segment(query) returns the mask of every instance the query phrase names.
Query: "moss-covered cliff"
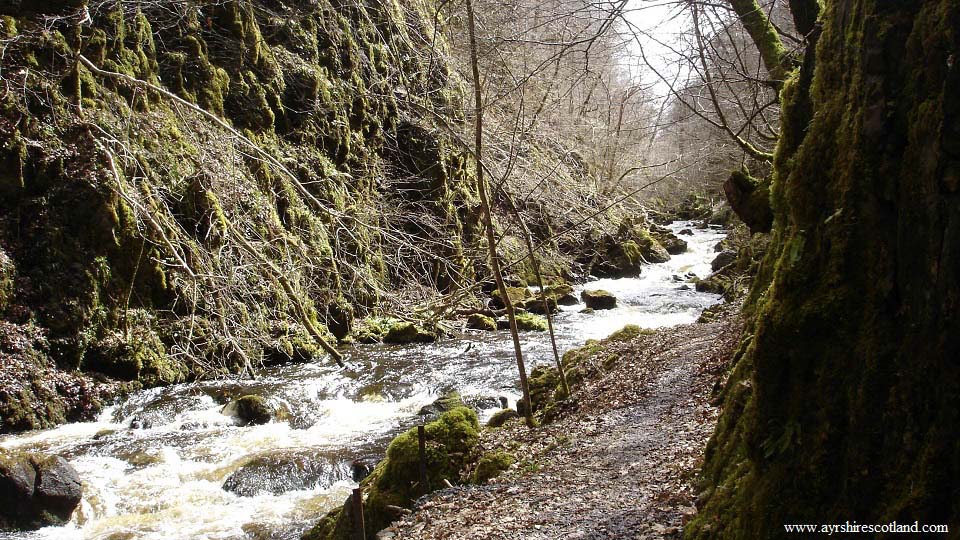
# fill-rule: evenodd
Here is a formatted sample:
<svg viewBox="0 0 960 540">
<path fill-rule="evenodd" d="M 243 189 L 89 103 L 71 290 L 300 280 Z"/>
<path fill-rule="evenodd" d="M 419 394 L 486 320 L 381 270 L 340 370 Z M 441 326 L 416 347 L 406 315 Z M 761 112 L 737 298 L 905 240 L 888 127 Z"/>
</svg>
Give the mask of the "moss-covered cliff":
<svg viewBox="0 0 960 540">
<path fill-rule="evenodd" d="M 4 91 L 0 101 L 0 263 L 0 315 L 15 325 L 43 330 L 50 355 L 62 369 L 81 369 L 150 385 L 246 369 L 251 363 L 317 356 L 319 337 L 344 337 L 354 315 L 409 278 L 442 291 L 471 277 L 463 246 L 471 241 L 472 184 L 461 153 L 430 119 L 431 113 L 455 121 L 461 114 L 459 84 L 446 63 L 442 39 L 434 40 L 430 8 L 425 2 L 215 2 L 155 3 L 94 0 L 78 11 L 74 5 L 55 3 L 29 10 L 10 9 L 2 19 Z M 235 132 L 151 87 L 163 89 L 225 121 Z"/>
<path fill-rule="evenodd" d="M 960 99 L 960 67 L 956 64 L 960 34 L 960 4 L 952 0 L 919 2 L 843 1 L 825 1 L 818 47 L 783 88 L 784 115 L 771 193 L 775 219 L 771 246 L 752 294 L 754 320 L 743 339 L 723 395 L 724 411 L 707 451 L 699 514 L 686 531 L 688 538 L 773 538 L 785 536 L 784 523 L 914 523 L 960 524 L 960 365 L 960 319 L 956 316 L 960 294 Z"/>
</svg>

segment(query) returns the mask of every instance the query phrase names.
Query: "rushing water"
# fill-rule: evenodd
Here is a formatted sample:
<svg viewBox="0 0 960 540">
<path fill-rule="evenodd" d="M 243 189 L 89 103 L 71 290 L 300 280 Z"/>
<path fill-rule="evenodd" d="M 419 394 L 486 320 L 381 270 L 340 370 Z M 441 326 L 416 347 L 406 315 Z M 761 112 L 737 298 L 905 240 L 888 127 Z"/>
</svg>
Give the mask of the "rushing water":
<svg viewBox="0 0 960 540">
<path fill-rule="evenodd" d="M 68 424 L 54 429 L 0 438 L 0 447 L 26 449 L 65 456 L 83 479 L 84 498 L 71 523 L 64 527 L 51 527 L 30 533 L 0 533 L 0 539 L 164 539 L 295 539 L 324 512 L 342 503 L 353 486 L 351 463 L 356 459 L 377 459 L 394 434 L 417 422 L 419 410 L 447 390 L 455 389 L 488 415 L 495 409 L 498 396 L 517 399 L 516 366 L 506 332 L 468 332 L 435 344 L 396 346 L 357 346 L 344 354 L 356 375 L 348 376 L 326 363 L 287 365 L 263 370 L 255 380 L 232 380 L 185 384 L 139 392 L 117 405 L 106 408 L 95 422 Z M 674 277 L 692 273 L 705 278 L 723 231 L 694 229 L 694 236 L 682 236 L 689 244 L 688 251 L 663 264 L 647 265 L 639 278 L 594 281 L 583 286 L 588 289 L 606 289 L 618 297 L 618 309 L 581 314 L 582 305 L 564 307 L 554 320 L 561 352 L 592 338 L 601 338 L 629 323 L 651 328 L 691 322 L 719 297 L 684 288 Z M 261 426 L 239 427 L 219 412 L 226 399 L 250 393 L 265 396 L 280 412 L 276 420 Z M 553 363 L 548 340 L 543 333 L 525 333 L 524 350 L 530 364 Z M 670 226 L 675 232 L 690 226 L 680 221 Z"/>
</svg>

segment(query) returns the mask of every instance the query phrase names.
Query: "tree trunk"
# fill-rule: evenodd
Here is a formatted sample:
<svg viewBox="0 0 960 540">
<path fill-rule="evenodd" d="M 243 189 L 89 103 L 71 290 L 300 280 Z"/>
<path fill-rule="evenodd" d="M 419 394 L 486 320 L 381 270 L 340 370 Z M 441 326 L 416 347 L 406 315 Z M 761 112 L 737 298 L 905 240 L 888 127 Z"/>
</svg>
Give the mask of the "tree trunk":
<svg viewBox="0 0 960 540">
<path fill-rule="evenodd" d="M 472 0 L 466 0 L 475 106 L 475 141 L 474 156 L 476 163 L 476 175 L 481 204 L 481 210 L 488 246 L 491 269 L 501 297 L 504 301 L 517 362 L 523 398 L 527 405 L 524 414 L 528 426 L 534 425 L 528 384 L 514 309 L 502 277 L 495 235 L 482 162 L 483 116 L 482 91 L 479 70 L 478 50 L 475 33 L 475 19 Z"/>
<path fill-rule="evenodd" d="M 960 5 L 954 0 L 903 1 L 833 0 L 827 2 L 815 62 L 809 62 L 783 87 L 783 134 L 776 155 L 772 197 L 775 219 L 772 243 L 751 296 L 753 319 L 747 328 L 723 397 L 725 407 L 706 454 L 700 513 L 687 529 L 688 538 L 768 538 L 785 536 L 784 523 L 908 523 L 960 525 L 960 171 L 960 67 L 955 56 L 960 38 Z"/>
</svg>

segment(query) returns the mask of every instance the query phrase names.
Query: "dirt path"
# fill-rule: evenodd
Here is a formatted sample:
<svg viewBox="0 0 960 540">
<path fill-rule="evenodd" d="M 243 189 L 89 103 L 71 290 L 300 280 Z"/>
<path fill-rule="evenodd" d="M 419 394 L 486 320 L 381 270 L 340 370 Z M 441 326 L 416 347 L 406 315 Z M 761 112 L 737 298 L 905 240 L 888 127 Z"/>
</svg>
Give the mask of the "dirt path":
<svg viewBox="0 0 960 540">
<path fill-rule="evenodd" d="M 485 450 L 503 449 L 518 457 L 519 463 L 487 485 L 446 489 L 419 501 L 414 513 L 381 534 L 381 538 L 420 540 L 439 539 L 632 539 L 681 537 L 684 520 L 695 512 L 695 473 L 705 445 L 715 423 L 718 411 L 709 404 L 712 390 L 735 342 L 740 328 L 735 316 L 728 316 L 720 322 L 674 327 L 606 350 L 594 360 L 605 367 L 574 390 L 576 404 L 556 422 L 530 431 L 515 421 L 502 429 L 486 431 L 481 442 Z"/>
</svg>

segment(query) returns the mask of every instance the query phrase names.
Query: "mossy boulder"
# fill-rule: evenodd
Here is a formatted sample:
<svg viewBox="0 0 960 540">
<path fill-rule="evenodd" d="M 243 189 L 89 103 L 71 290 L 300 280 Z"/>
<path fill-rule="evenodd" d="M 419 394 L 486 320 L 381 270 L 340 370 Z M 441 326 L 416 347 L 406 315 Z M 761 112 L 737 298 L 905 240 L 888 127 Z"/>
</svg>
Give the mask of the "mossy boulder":
<svg viewBox="0 0 960 540">
<path fill-rule="evenodd" d="M 516 458 L 511 454 L 500 451 L 488 453 L 482 456 L 477 464 L 472 476 L 472 481 L 477 484 L 482 484 L 499 475 L 516 462 Z"/>
<path fill-rule="evenodd" d="M 527 287 L 508 287 L 505 288 L 507 296 L 514 307 L 522 307 L 525 301 L 533 296 L 531 292 Z M 499 290 L 494 290 L 491 294 L 491 306 L 495 309 L 503 309 L 506 305 Z"/>
<path fill-rule="evenodd" d="M 221 410 L 222 414 L 236 418 L 240 425 L 255 425 L 268 423 L 272 419 L 274 412 L 273 408 L 261 396 L 253 395 L 245 395 L 229 403 Z"/>
<path fill-rule="evenodd" d="M 613 294 L 605 290 L 599 289 L 597 290 L 584 290 L 581 294 L 581 298 L 588 309 L 600 310 L 613 309 L 617 306 L 617 299 Z"/>
<path fill-rule="evenodd" d="M 502 409 L 493 415 L 486 423 L 486 427 L 491 428 L 497 428 L 501 427 L 510 420 L 515 418 L 519 418 L 519 415 L 517 411 L 513 409 Z"/>
<path fill-rule="evenodd" d="M 548 329 L 547 321 L 544 317 L 531 313 L 516 313 L 516 320 L 518 331 L 537 331 L 542 332 Z"/>
<path fill-rule="evenodd" d="M 353 328 L 352 335 L 353 340 L 359 343 L 369 344 L 382 342 L 384 337 L 389 331 L 391 326 L 397 322 L 396 320 L 379 317 L 369 317 L 362 320 Z"/>
<path fill-rule="evenodd" d="M 525 311 L 536 314 L 543 315 L 547 313 L 554 313 L 559 310 L 558 304 L 556 299 L 550 296 L 545 297 L 538 294 L 522 302 Z"/>
<path fill-rule="evenodd" d="M 416 323 L 404 321 L 393 323 L 383 337 L 383 343 L 401 344 L 418 343 L 430 343 L 438 340 L 438 333 L 424 328 Z"/>
<path fill-rule="evenodd" d="M 9 453 L 0 449 L 0 529 L 33 530 L 41 527 L 61 525 L 67 522 L 80 502 L 82 495 L 81 481 L 75 469 L 64 459 L 58 456 L 46 457 L 30 454 Z"/>
<path fill-rule="evenodd" d="M 363 504 L 367 540 L 373 540 L 377 533 L 399 517 L 391 507 L 409 507 L 416 498 L 424 494 L 445 487 L 444 479 L 455 484 L 479 438 L 479 425 L 475 411 L 466 407 L 457 407 L 425 426 L 426 444 L 427 486 L 420 485 L 419 472 L 419 447 L 417 429 L 413 428 L 395 438 L 388 447 L 386 457 L 361 484 L 365 494 Z M 303 540 L 351 540 L 353 531 L 349 511 L 349 503 L 329 513 L 315 526 L 304 534 Z"/>
<path fill-rule="evenodd" d="M 496 320 L 492 317 L 481 314 L 472 314 L 467 318 L 466 327 L 468 328 L 477 330 L 492 331 L 497 330 Z"/>
<path fill-rule="evenodd" d="M 737 252 L 732 250 L 722 250 L 711 262 L 711 269 L 715 272 L 737 260 Z"/>
</svg>

